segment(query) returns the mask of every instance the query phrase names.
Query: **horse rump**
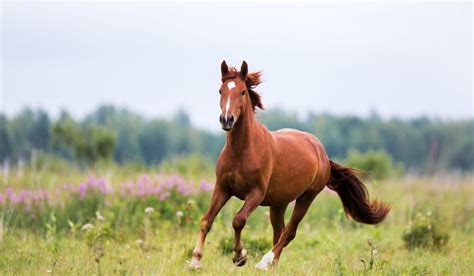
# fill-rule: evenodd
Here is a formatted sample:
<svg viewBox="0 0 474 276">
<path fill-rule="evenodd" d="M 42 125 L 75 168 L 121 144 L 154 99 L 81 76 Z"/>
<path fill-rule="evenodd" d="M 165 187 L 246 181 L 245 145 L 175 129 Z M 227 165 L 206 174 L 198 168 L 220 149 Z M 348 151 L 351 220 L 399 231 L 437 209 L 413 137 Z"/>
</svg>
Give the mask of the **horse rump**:
<svg viewBox="0 0 474 276">
<path fill-rule="evenodd" d="M 327 186 L 338 194 L 342 202 L 345 213 L 358 222 L 368 224 L 377 224 L 383 221 L 390 210 L 390 206 L 380 201 L 375 200 L 370 202 L 368 192 L 365 186 L 357 176 L 357 171 L 351 168 L 342 166 L 330 160 L 331 176 Z"/>
</svg>

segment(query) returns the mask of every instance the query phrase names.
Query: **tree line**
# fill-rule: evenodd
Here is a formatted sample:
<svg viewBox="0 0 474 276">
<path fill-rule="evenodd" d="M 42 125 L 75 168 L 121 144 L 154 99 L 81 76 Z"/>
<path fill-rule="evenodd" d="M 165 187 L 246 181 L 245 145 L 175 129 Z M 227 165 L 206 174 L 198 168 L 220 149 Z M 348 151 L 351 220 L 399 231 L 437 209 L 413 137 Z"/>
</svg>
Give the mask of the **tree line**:
<svg viewBox="0 0 474 276">
<path fill-rule="evenodd" d="M 157 164 L 167 158 L 197 153 L 212 160 L 216 159 L 225 142 L 225 133 L 214 133 L 193 127 L 187 114 L 183 111 L 179 111 L 171 118 L 147 119 L 129 110 L 112 106 L 101 106 L 80 120 L 74 119 L 65 111 L 54 121 L 44 110 L 26 109 L 10 118 L 0 113 L 0 161 L 15 161 L 19 159 L 28 159 L 34 150 L 56 155 L 74 161 L 90 164 L 102 159 L 113 160 L 120 163 L 135 162 L 150 165 Z M 332 159 L 345 159 L 351 151 L 356 150 L 360 152 L 381 151 L 389 154 L 394 161 L 402 163 L 405 169 L 420 172 L 434 172 L 440 170 L 453 170 L 470 171 L 474 170 L 474 120 L 442 120 L 423 117 L 405 120 L 395 118 L 391 119 L 383 119 L 375 113 L 367 118 L 352 116 L 337 116 L 329 114 L 309 114 L 304 118 L 300 118 L 294 113 L 278 109 L 258 113 L 258 118 L 272 130 L 283 128 L 295 128 L 312 133 L 320 139 Z"/>
</svg>

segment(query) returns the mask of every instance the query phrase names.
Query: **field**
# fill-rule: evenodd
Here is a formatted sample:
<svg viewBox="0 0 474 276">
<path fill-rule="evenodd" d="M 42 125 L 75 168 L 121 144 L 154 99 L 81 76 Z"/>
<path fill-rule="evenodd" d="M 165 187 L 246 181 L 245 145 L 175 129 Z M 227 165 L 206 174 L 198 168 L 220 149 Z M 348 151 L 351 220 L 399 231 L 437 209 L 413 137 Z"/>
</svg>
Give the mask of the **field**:
<svg viewBox="0 0 474 276">
<path fill-rule="evenodd" d="M 140 168 L 104 165 L 94 169 L 81 169 L 49 168 L 37 170 L 29 167 L 4 169 L 1 176 L 0 197 L 0 269 L 2 275 L 75 274 L 118 274 L 129 275 L 146 274 L 169 275 L 200 274 L 220 275 L 227 273 L 241 275 L 268 274 L 257 270 L 253 267 L 271 247 L 271 228 L 268 218 L 268 208 L 262 206 L 252 214 L 243 233 L 245 246 L 250 253 L 246 267 L 234 267 L 229 246 L 233 233 L 230 221 L 242 203 L 237 199 L 232 199 L 217 218 L 207 239 L 203 254 L 203 269 L 197 272 L 188 270 L 187 266 L 198 230 L 198 222 L 209 201 L 213 183 L 212 171 L 208 168 L 188 170 L 181 168 Z M 379 198 L 389 203 L 392 209 L 386 221 L 376 227 L 354 223 L 344 215 L 338 196 L 326 188 L 316 199 L 300 226 L 295 240 L 284 250 L 275 272 L 281 275 L 363 274 L 406 275 L 438 274 L 445 275 L 472 275 L 474 271 L 474 196 L 472 176 L 406 177 L 381 181 L 368 181 L 372 198 Z M 287 212 L 287 218 L 291 213 L 291 207 Z"/>
</svg>

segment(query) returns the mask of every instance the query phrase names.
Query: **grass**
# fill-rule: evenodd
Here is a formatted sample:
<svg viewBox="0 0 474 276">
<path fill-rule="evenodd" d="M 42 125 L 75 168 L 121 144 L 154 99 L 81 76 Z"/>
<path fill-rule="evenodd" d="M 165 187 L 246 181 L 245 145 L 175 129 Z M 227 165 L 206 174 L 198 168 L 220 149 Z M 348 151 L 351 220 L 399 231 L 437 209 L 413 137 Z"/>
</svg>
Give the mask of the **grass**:
<svg viewBox="0 0 474 276">
<path fill-rule="evenodd" d="M 146 242 L 146 248 L 140 247 L 132 236 L 123 241 L 107 241 L 104 246 L 104 255 L 99 264 L 94 260 L 93 253 L 83 240 L 63 237 L 50 240 L 40 239 L 29 234 L 6 237 L 1 246 L 2 255 L 0 265 L 4 274 L 13 275 L 33 275 L 51 272 L 59 275 L 72 274 L 91 274 L 98 273 L 99 265 L 102 274 L 125 274 L 129 275 L 146 274 L 171 275 L 194 274 L 203 274 L 222 275 L 222 273 L 233 273 L 245 275 L 261 273 L 253 268 L 261 256 L 252 255 L 245 267 L 237 268 L 232 265 L 231 256 L 223 256 L 217 247 L 218 241 L 227 231 L 217 227 L 209 236 L 203 260 L 204 267 L 201 272 L 188 271 L 186 262 L 189 258 L 189 252 L 194 243 L 195 233 L 165 230 Z M 443 252 L 434 252 L 423 250 L 408 251 L 404 249 L 396 229 L 380 235 L 377 230 L 363 228 L 350 231 L 334 231 L 334 229 L 312 229 L 306 225 L 301 230 L 297 238 L 284 252 L 276 272 L 281 275 L 348 274 L 359 274 L 367 272 L 360 259 L 368 259 L 370 250 L 366 241 L 368 237 L 382 235 L 382 239 L 376 241 L 378 249 L 373 268 L 369 273 L 377 273 L 398 275 L 403 274 L 420 274 L 467 275 L 472 274 L 472 241 L 463 241 L 466 237 L 455 235 L 451 246 Z M 247 232 L 259 231 L 248 227 Z M 264 233 L 270 235 L 269 230 Z"/>
<path fill-rule="evenodd" d="M 471 176 L 437 178 L 433 177 L 393 179 L 369 184 L 372 196 L 380 198 L 392 205 L 392 210 L 386 221 L 377 226 L 368 226 L 355 223 L 345 217 L 337 195 L 325 190 L 318 196 L 300 225 L 296 238 L 284 251 L 275 273 L 279 275 L 351 275 L 358 274 L 393 275 L 474 275 L 474 184 Z M 199 271 L 189 271 L 187 266 L 197 233 L 200 216 L 211 195 L 190 196 L 197 202 L 198 210 L 188 213 L 193 215 L 185 219 L 188 214 L 183 205 L 172 211 L 173 219 L 165 219 L 165 215 L 144 216 L 145 221 L 128 225 L 109 224 L 114 216 L 106 207 L 100 210 L 104 218 L 91 217 L 89 222 L 104 234 L 99 237 L 89 231 L 57 231 L 52 227 L 41 233 L 25 227 L 15 227 L 2 219 L 9 211 L 4 208 L 0 213 L 2 225 L 0 229 L 0 270 L 2 275 L 36 275 L 46 274 L 67 275 L 114 274 L 129 275 L 146 274 L 169 275 L 221 275 L 225 273 L 240 275 L 265 275 L 269 273 L 258 271 L 253 267 L 265 253 L 261 251 L 250 252 L 248 263 L 243 267 L 235 267 L 231 262 L 232 255 L 223 254 L 219 244 L 233 235 L 231 224 L 233 216 L 241 205 L 240 200 L 232 199 L 218 217 L 207 239 L 203 254 L 203 269 Z M 108 177 L 114 183 L 134 178 L 138 173 L 126 175 L 123 169 L 112 168 L 93 172 L 74 171 L 69 174 L 45 171 L 37 172 L 25 171 L 22 175 L 12 172 L 9 177 L 8 185 L 15 187 L 35 187 L 45 182 L 48 188 L 53 188 L 67 181 L 77 183 L 92 174 Z M 425 217 L 428 213 L 434 218 L 433 222 L 449 235 L 449 242 L 440 249 L 421 248 L 407 249 L 402 238 L 403 234 L 410 229 L 419 214 Z M 251 216 L 243 233 L 244 245 L 256 241 L 269 241 L 272 236 L 267 207 L 260 207 Z M 159 200 L 146 202 L 158 211 Z M 185 212 L 184 217 L 175 217 L 178 211 Z M 285 216 L 292 215 L 290 208 Z M 4 181 L 1 191 L 7 186 Z M 169 201 L 178 200 L 170 196 Z M 194 175 L 197 180 L 201 175 Z M 123 204 L 119 201 L 112 204 Z"/>
</svg>

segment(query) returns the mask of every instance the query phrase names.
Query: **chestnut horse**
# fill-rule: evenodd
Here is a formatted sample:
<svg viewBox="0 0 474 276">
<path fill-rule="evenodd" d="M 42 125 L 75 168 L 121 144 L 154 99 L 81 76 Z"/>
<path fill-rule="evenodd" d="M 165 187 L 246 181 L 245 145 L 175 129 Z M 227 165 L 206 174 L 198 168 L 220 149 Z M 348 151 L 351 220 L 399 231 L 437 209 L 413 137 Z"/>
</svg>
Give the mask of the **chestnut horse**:
<svg viewBox="0 0 474 276">
<path fill-rule="evenodd" d="M 247 256 L 241 240 L 241 232 L 250 214 L 260 205 L 270 207 L 270 219 L 273 230 L 273 247 L 255 267 L 263 269 L 275 264 L 280 257 L 282 251 L 295 237 L 298 225 L 304 216 L 315 197 L 327 186 L 339 195 L 346 213 L 356 221 L 368 224 L 376 224 L 383 221 L 390 209 L 388 205 L 378 201 L 369 201 L 367 190 L 355 173 L 353 169 L 339 165 L 329 159 L 320 141 L 314 136 L 308 133 L 292 129 L 283 129 L 273 132 L 257 121 L 255 113 L 256 108 L 263 109 L 260 95 L 253 89 L 261 82 L 261 72 L 248 73 L 247 62 L 243 62 L 240 71 L 230 67 L 223 61 L 221 65 L 222 83 L 219 91 L 221 108 L 220 123 L 227 134 L 226 143 L 217 161 L 215 187 L 210 205 L 200 224 L 200 230 L 190 264 L 191 268 L 201 268 L 202 249 L 207 235 L 217 214 L 229 199 L 234 195 L 245 202 L 234 218 L 232 224 L 235 231 L 234 253 L 233 262 L 238 266 L 246 264 Z M 285 211 L 289 203 L 296 200 L 291 218 L 286 226 L 284 220 Z"/>
</svg>

